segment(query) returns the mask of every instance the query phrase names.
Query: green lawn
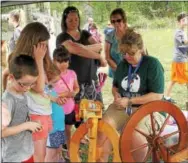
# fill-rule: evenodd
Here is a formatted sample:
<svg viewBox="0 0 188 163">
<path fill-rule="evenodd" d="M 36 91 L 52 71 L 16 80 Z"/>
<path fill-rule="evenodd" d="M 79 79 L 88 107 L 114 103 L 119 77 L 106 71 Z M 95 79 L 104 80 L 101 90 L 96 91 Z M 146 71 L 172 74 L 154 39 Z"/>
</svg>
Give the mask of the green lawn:
<svg viewBox="0 0 188 163">
<path fill-rule="evenodd" d="M 145 46 L 147 49 L 150 55 L 154 56 L 159 59 L 162 64 L 164 68 L 165 74 L 165 90 L 167 89 L 168 83 L 170 79 L 171 61 L 172 61 L 174 44 L 173 45 L 174 29 L 159 29 L 157 30 L 141 30 L 142 35 L 144 40 Z M 177 101 L 177 105 L 182 109 L 185 109 L 185 102 L 188 101 L 188 91 L 186 87 L 186 85 L 181 85 L 177 84 L 173 87 L 171 95 L 173 99 Z M 106 107 L 111 103 L 113 99 L 111 93 L 111 89 L 112 81 L 109 77 L 102 91 L 105 107 Z M 103 71 L 107 72 L 107 68 L 104 68 L 100 70 Z"/>
</svg>

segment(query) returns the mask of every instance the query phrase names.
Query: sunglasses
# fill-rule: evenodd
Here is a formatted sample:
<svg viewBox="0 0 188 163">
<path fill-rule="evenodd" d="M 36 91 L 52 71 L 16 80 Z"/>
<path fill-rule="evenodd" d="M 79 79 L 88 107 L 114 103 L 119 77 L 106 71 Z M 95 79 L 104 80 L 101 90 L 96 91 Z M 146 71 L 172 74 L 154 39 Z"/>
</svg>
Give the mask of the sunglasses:
<svg viewBox="0 0 188 163">
<path fill-rule="evenodd" d="M 119 23 L 123 20 L 122 19 L 119 19 L 115 20 L 111 20 L 111 24 L 115 24 L 116 22 Z"/>
</svg>

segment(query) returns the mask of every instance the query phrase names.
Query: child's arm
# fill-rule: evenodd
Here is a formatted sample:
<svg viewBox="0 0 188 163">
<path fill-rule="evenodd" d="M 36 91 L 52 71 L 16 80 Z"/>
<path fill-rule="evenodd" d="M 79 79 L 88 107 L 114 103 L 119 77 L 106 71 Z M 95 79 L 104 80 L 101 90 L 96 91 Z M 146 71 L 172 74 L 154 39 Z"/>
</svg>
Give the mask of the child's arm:
<svg viewBox="0 0 188 163">
<path fill-rule="evenodd" d="M 9 110 L 8 111 L 6 103 L 2 102 L 2 125 L 1 130 L 5 129 L 9 124 L 11 120 L 11 116 Z"/>
<path fill-rule="evenodd" d="M 52 102 L 58 103 L 57 102 L 57 98 L 51 95 L 48 95 L 48 96 Z"/>
<path fill-rule="evenodd" d="M 44 62 L 44 58 L 46 54 L 47 49 L 46 45 L 42 44 L 38 44 L 37 46 L 34 46 L 34 55 L 37 66 L 38 67 L 39 75 L 38 77 L 36 86 L 32 88 L 36 91 L 36 92 L 41 93 L 44 91 L 45 83 L 45 77 Z"/>
<path fill-rule="evenodd" d="M 2 131 L 2 137 L 6 137 L 18 134 L 23 131 L 29 130 L 33 132 L 37 132 L 41 130 L 42 129 L 41 124 L 40 124 L 36 122 L 25 122 L 21 124 L 16 126 L 7 127 L 3 130 Z"/>
<path fill-rule="evenodd" d="M 184 40 L 183 43 L 183 44 L 188 45 L 188 40 Z"/>
<path fill-rule="evenodd" d="M 7 68 L 5 68 L 2 73 L 2 78 L 3 86 L 3 90 L 5 90 L 7 85 L 8 77 L 9 73 L 9 69 Z"/>
</svg>

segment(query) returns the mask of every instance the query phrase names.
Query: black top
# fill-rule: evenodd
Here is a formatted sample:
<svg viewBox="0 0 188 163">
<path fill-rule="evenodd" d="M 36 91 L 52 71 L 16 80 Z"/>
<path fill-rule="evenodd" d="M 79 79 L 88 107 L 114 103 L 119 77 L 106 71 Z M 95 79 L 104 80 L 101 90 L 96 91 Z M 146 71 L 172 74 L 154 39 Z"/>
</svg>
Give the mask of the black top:
<svg viewBox="0 0 188 163">
<path fill-rule="evenodd" d="M 71 56 L 70 66 L 69 68 L 75 71 L 77 75 L 79 84 L 84 83 L 91 83 L 92 80 L 97 80 L 97 74 L 96 76 L 97 68 L 96 60 L 83 57 L 74 54 L 72 55 Z M 75 40 L 72 36 L 65 32 L 60 33 L 57 37 L 56 42 L 56 47 L 57 47 L 63 43 L 63 42 L 67 40 L 71 40 L 74 42 L 80 43 L 84 45 L 88 45 L 90 44 L 88 40 L 91 35 L 88 31 L 84 30 L 83 29 L 80 33 L 80 38 L 79 40 Z"/>
</svg>

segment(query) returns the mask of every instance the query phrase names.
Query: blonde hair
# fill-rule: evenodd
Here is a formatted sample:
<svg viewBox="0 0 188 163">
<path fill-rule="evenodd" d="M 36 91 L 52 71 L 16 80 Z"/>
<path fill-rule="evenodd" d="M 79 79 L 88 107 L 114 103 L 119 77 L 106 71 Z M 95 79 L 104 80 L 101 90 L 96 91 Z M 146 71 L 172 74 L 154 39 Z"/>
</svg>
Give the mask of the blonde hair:
<svg viewBox="0 0 188 163">
<path fill-rule="evenodd" d="M 18 22 L 21 27 L 24 27 L 25 26 L 26 18 L 25 13 L 23 9 L 18 9 L 20 10 L 12 10 L 10 13 L 10 17 L 15 18 L 13 19 L 17 21 L 15 22 Z"/>
<path fill-rule="evenodd" d="M 141 34 L 140 34 L 137 32 L 132 28 L 128 28 L 125 33 L 122 37 L 120 43 L 120 47 L 122 47 L 127 45 L 131 47 L 132 45 L 136 45 L 139 49 L 143 49 L 144 45 L 143 40 Z"/>
</svg>

